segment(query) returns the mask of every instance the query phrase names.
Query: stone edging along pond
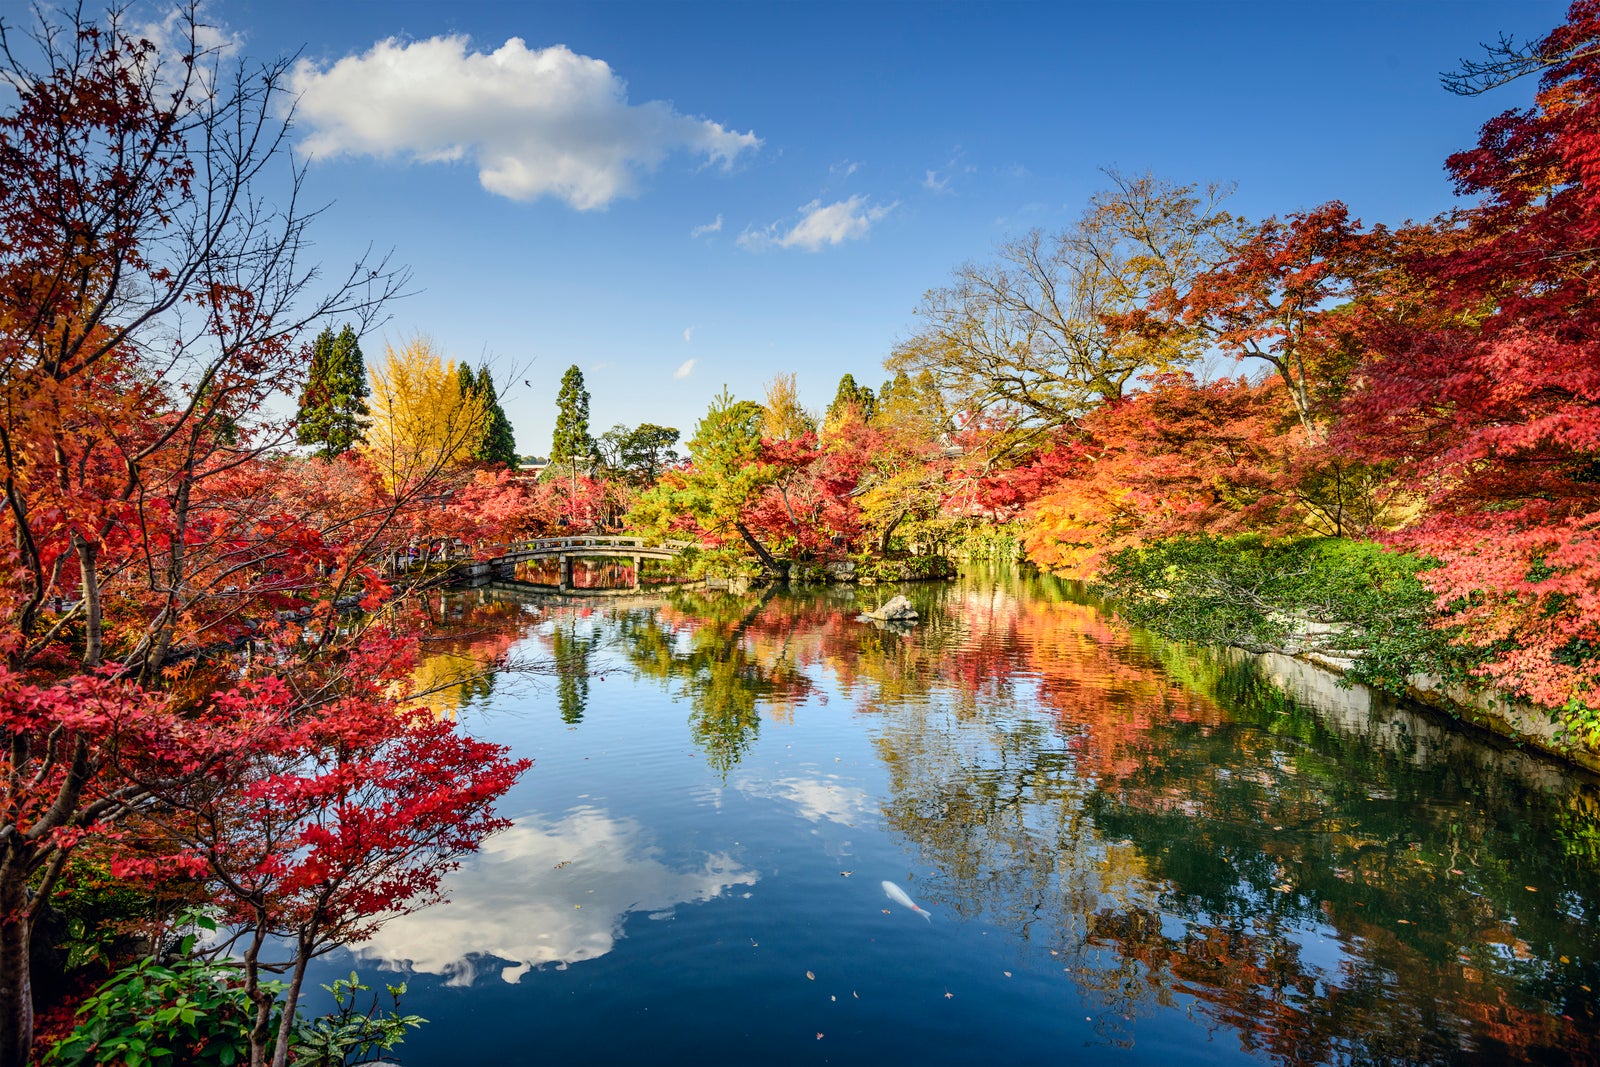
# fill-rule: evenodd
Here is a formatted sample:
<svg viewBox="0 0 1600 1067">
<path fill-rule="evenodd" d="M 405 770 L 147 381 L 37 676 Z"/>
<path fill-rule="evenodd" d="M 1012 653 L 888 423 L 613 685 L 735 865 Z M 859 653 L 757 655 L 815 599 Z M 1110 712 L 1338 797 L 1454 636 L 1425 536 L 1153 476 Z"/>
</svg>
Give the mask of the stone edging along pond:
<svg viewBox="0 0 1600 1067">
<path fill-rule="evenodd" d="M 1568 742 L 1549 712 L 1492 691 L 1475 691 L 1457 684 L 1447 684 L 1435 676 L 1416 674 L 1407 677 L 1407 697 L 1414 702 L 1476 730 L 1488 732 L 1519 747 L 1532 749 L 1600 776 L 1600 753 Z M 1341 685 L 1346 672 L 1341 660 L 1309 651 L 1292 654 L 1270 652 L 1253 655 L 1267 680 L 1293 697 L 1310 698 L 1321 704 L 1363 703 L 1368 708 L 1381 696 L 1366 687 Z"/>
</svg>

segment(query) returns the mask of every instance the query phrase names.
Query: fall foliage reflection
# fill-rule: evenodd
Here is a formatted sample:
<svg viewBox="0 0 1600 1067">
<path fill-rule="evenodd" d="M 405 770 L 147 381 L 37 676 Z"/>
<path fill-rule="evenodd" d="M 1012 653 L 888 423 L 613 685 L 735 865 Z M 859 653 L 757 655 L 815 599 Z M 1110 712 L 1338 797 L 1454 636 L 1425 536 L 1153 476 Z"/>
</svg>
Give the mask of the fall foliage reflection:
<svg viewBox="0 0 1600 1067">
<path fill-rule="evenodd" d="M 757 740 L 762 726 L 816 713 L 831 690 L 868 719 L 888 780 L 881 816 L 933 871 L 917 891 L 947 914 L 1004 928 L 1032 951 L 1048 952 L 1100 1010 L 1106 1040 L 1132 1041 L 1139 1017 L 1185 1002 L 1235 1033 L 1242 1047 L 1280 1062 L 1493 1060 L 1519 1062 L 1588 1055 L 1600 1026 L 1589 993 L 1599 979 L 1600 791 L 1519 753 L 1497 751 L 1403 708 L 1304 707 L 1263 683 L 1249 662 L 1176 646 L 1125 629 L 1070 582 L 986 572 L 955 583 L 905 589 L 923 617 L 915 628 L 876 627 L 859 616 L 890 591 L 825 587 L 746 597 L 678 590 L 659 603 L 584 611 L 598 629 L 575 628 L 556 611 L 545 645 L 575 670 L 599 643 L 641 676 L 675 688 L 689 708 L 689 732 L 725 776 Z"/>
</svg>

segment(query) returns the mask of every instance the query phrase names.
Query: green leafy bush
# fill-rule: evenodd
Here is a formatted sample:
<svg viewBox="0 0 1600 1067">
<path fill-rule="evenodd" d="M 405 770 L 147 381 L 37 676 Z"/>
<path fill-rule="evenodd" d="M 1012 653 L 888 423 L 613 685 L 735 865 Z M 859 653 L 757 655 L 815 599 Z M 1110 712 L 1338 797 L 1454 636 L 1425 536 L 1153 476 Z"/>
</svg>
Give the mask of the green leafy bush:
<svg viewBox="0 0 1600 1067">
<path fill-rule="evenodd" d="M 181 940 L 177 962 L 166 964 L 147 957 L 121 970 L 85 1001 L 78 1013 L 80 1020 L 73 1032 L 51 1049 L 42 1062 L 48 1067 L 113 1064 L 129 1067 L 227 1067 L 247 1061 L 252 1010 L 245 992 L 243 967 L 231 960 L 211 960 L 192 956 L 195 938 L 190 934 Z"/>
<path fill-rule="evenodd" d="M 405 984 L 385 986 L 393 1005 L 393 1010 L 379 1011 L 376 994 L 366 1011 L 357 1010 L 358 996 L 371 988 L 360 982 L 353 970 L 349 977 L 321 987 L 333 995 L 336 1007 L 332 1013 L 297 1023 L 294 1046 L 296 1067 L 335 1067 L 370 1062 L 374 1056 L 388 1052 L 403 1042 L 408 1028 L 416 1028 L 427 1021 L 419 1016 L 398 1014 L 400 998 L 406 991 Z"/>
<path fill-rule="evenodd" d="M 194 955 L 195 935 L 181 939 L 174 963 L 145 958 L 119 971 L 81 1005 L 76 1028 L 45 1054 L 43 1067 L 86 1067 L 110 1063 L 125 1067 L 231 1067 L 249 1060 L 249 1038 L 254 1012 L 245 990 L 244 966 L 235 961 Z M 427 1021 L 416 1015 L 401 1015 L 398 1010 L 405 985 L 386 987 L 394 1008 L 380 1011 L 377 996 L 365 1011 L 358 1010 L 358 996 L 370 990 L 353 973 L 324 987 L 334 997 L 335 1011 L 308 1020 L 296 1017 L 291 1044 L 298 1067 L 337 1067 L 368 1062 L 401 1044 L 408 1030 Z M 281 1006 L 275 1003 L 269 1029 L 274 1034 L 282 1023 Z M 197 918 L 189 924 L 206 929 L 216 928 L 209 919 Z M 264 983 L 262 988 L 276 998 L 280 983 Z"/>
<path fill-rule="evenodd" d="M 1352 660 L 1349 679 L 1392 692 L 1404 692 L 1407 674 L 1430 673 L 1451 681 L 1467 681 L 1482 652 L 1456 640 L 1460 634 L 1440 626 L 1434 596 L 1416 577 L 1433 564 L 1429 559 L 1386 550 L 1370 542 L 1331 538 L 1266 543 L 1255 537 L 1180 537 L 1120 552 L 1111 558 L 1095 584 L 1127 620 L 1168 637 L 1204 643 L 1232 645 L 1254 651 L 1315 651 Z"/>
</svg>

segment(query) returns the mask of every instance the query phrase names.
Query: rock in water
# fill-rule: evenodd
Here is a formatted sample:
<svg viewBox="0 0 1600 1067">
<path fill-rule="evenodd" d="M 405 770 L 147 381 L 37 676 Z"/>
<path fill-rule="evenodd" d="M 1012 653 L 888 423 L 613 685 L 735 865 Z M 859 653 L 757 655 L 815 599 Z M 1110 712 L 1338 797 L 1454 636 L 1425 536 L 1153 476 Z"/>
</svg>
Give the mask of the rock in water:
<svg viewBox="0 0 1600 1067">
<path fill-rule="evenodd" d="M 905 596 L 897 595 L 877 609 L 866 614 L 871 618 L 883 621 L 916 621 L 919 617 L 918 613 Z"/>
</svg>

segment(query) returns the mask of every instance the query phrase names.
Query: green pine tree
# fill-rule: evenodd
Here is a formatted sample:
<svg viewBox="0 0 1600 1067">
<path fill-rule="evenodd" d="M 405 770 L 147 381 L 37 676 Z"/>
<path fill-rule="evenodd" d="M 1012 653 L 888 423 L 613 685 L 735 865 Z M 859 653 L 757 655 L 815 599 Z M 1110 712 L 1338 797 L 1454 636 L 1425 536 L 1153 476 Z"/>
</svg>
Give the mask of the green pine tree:
<svg viewBox="0 0 1600 1067">
<path fill-rule="evenodd" d="M 846 373 L 841 377 L 834 400 L 829 406 L 825 415 L 825 421 L 831 422 L 847 407 L 853 405 L 859 408 L 861 416 L 865 421 L 871 421 L 876 412 L 876 398 L 871 388 L 857 384 L 852 374 Z"/>
<path fill-rule="evenodd" d="M 550 459 L 552 464 L 588 462 L 594 453 L 596 445 L 589 433 L 589 394 L 585 387 L 582 373 L 577 365 L 571 365 L 563 376 L 557 399 L 558 410 Z"/>
<path fill-rule="evenodd" d="M 458 365 L 459 386 L 463 396 L 479 395 L 484 398 L 485 419 L 479 437 L 470 450 L 475 461 L 515 468 L 521 462 L 516 449 L 513 429 L 499 402 L 497 392 L 487 365 L 481 365 L 475 375 L 466 363 Z"/>
<path fill-rule="evenodd" d="M 313 343 L 311 364 L 306 387 L 300 399 L 296 430 L 297 440 L 302 444 L 315 446 L 315 454 L 325 459 L 335 458 L 363 440 L 370 415 L 366 399 L 369 394 L 368 377 L 358 338 L 352 327 L 346 324 L 336 336 L 331 327 L 323 329 Z"/>
<path fill-rule="evenodd" d="M 520 462 L 515 440 L 513 428 L 498 399 L 498 393 L 486 365 L 480 365 L 475 382 L 475 389 L 487 398 L 486 410 L 487 414 L 482 441 L 474 453 L 475 458 L 492 464 L 515 468 Z"/>
</svg>

